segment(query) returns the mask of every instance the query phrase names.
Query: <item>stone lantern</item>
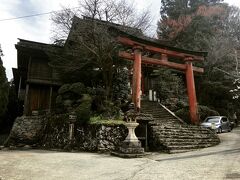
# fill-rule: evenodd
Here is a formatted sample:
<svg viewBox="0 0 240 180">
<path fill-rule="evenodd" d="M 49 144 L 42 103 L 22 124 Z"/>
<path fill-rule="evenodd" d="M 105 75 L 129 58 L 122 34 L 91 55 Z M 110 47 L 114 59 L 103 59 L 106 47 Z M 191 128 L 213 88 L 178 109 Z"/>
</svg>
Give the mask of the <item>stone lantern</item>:
<svg viewBox="0 0 240 180">
<path fill-rule="evenodd" d="M 124 141 L 122 143 L 120 147 L 118 152 L 112 152 L 112 154 L 117 156 L 131 158 L 144 156 L 144 148 L 142 148 L 141 143 L 135 134 L 135 128 L 140 124 L 136 122 L 136 119 L 139 113 L 137 112 L 132 108 L 125 114 L 126 120 L 125 126 L 126 126 L 128 130 L 128 134 Z"/>
<path fill-rule="evenodd" d="M 72 141 L 74 136 L 74 125 L 76 121 L 77 117 L 75 112 L 74 111 L 70 113 L 69 116 L 69 140 Z"/>
<path fill-rule="evenodd" d="M 112 154 L 120 157 L 133 158 L 137 157 L 141 157 L 147 153 L 144 152 L 144 148 L 142 146 L 141 142 L 136 135 L 135 132 L 136 127 L 138 127 L 139 123 L 144 126 L 144 130 L 145 129 L 143 133 L 144 137 L 139 137 L 142 138 L 145 140 L 145 149 L 148 150 L 147 127 L 148 123 L 151 121 L 153 121 L 153 119 L 152 115 L 148 114 L 146 114 L 136 111 L 134 107 L 134 105 L 133 103 L 129 105 L 129 110 L 125 113 L 125 117 L 126 121 L 125 126 L 126 126 L 128 130 L 128 134 L 127 136 L 120 146 L 118 151 L 112 152 Z"/>
<path fill-rule="evenodd" d="M 144 148 L 142 148 L 141 143 L 135 134 L 135 128 L 140 124 L 136 122 L 136 118 L 138 113 L 133 110 L 129 110 L 126 114 L 126 121 L 125 126 L 127 127 L 128 131 L 128 135 L 123 142 L 121 147 L 119 149 L 121 153 L 130 154 L 143 154 L 144 152 Z"/>
</svg>

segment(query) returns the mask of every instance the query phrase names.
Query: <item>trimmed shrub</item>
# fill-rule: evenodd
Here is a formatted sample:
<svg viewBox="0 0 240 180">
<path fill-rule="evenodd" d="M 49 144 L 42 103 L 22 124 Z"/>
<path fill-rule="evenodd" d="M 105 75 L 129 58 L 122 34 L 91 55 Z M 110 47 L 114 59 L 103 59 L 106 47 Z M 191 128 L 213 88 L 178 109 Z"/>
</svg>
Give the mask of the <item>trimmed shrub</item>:
<svg viewBox="0 0 240 180">
<path fill-rule="evenodd" d="M 183 107 L 185 108 L 179 109 L 179 110 L 175 112 L 175 114 L 187 123 L 190 124 L 191 122 L 189 114 L 189 108 L 187 107 Z"/>
<path fill-rule="evenodd" d="M 81 100 L 81 103 L 75 110 L 77 117 L 77 119 L 78 123 L 83 124 L 88 121 L 89 121 L 91 113 L 91 109 L 92 99 L 89 94 L 83 94 L 83 96 Z"/>
<path fill-rule="evenodd" d="M 58 91 L 58 94 L 63 94 L 69 91 L 71 86 L 70 84 L 65 84 L 61 86 Z"/>
<path fill-rule="evenodd" d="M 82 95 L 82 94 L 86 93 L 86 89 L 84 85 L 85 84 L 80 83 L 82 82 L 76 82 L 78 83 L 73 83 L 70 87 L 70 91 L 78 95 Z"/>
<path fill-rule="evenodd" d="M 199 106 L 198 110 L 199 112 L 200 117 L 200 121 L 203 121 L 206 117 L 211 116 L 217 116 L 220 114 L 218 112 L 214 110 L 209 108 L 210 107 L 204 106 Z"/>
<path fill-rule="evenodd" d="M 200 117 L 200 121 L 203 121 L 206 117 L 211 116 L 216 116 L 220 114 L 216 111 L 206 106 L 199 105 L 198 108 L 198 112 Z M 191 122 L 189 112 L 189 106 L 188 106 L 186 107 L 185 107 L 181 109 L 176 112 L 175 113 L 175 114 L 186 122 L 190 124 Z"/>
<path fill-rule="evenodd" d="M 118 106 L 112 102 L 110 101 L 104 101 L 103 108 L 103 113 L 101 114 L 103 118 L 104 117 L 106 119 L 123 119 L 123 113 L 119 106 Z"/>
</svg>

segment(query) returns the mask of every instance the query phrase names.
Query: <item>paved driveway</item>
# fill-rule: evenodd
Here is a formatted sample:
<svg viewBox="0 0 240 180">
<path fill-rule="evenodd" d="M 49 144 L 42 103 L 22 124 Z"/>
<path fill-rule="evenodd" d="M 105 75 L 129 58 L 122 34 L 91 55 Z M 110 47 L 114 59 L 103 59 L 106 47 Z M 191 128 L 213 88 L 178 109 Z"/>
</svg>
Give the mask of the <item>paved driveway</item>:
<svg viewBox="0 0 240 180">
<path fill-rule="evenodd" d="M 17 150 L 11 151 L 0 151 L 0 180 L 27 180 L 32 179 L 41 180 L 60 179 L 69 180 L 87 180 L 85 179 L 94 180 L 123 179 L 144 180 L 165 179 L 169 180 L 180 179 L 207 179 L 211 180 L 218 179 L 240 179 L 240 128 L 236 128 L 232 132 L 220 134 L 222 142 L 220 145 L 213 147 L 191 152 L 178 154 L 172 154 L 154 153 L 144 158 L 132 159 L 123 159 L 105 154 L 89 153 L 70 153 L 50 151 L 36 150 L 21 151 Z"/>
</svg>

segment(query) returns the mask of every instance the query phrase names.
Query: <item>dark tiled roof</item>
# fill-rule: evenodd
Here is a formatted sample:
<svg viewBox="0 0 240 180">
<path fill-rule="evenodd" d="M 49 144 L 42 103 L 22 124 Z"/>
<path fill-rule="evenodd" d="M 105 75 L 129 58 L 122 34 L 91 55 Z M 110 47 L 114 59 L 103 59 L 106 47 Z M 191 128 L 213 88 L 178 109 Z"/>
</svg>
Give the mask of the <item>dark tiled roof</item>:
<svg viewBox="0 0 240 180">
<path fill-rule="evenodd" d="M 69 39 L 70 41 L 74 41 L 76 38 L 75 36 L 81 31 L 79 27 L 81 27 L 84 23 L 95 22 L 99 25 L 103 25 L 105 27 L 109 29 L 109 32 L 115 32 L 117 33 L 112 33 L 116 35 L 116 36 L 120 34 L 124 36 L 126 36 L 134 40 L 147 45 L 150 45 L 161 48 L 180 52 L 194 55 L 206 57 L 207 56 L 207 52 L 194 51 L 175 47 L 169 45 L 169 41 L 164 41 L 157 39 L 151 38 L 147 36 L 144 35 L 141 30 L 133 27 L 125 26 L 118 24 L 106 21 L 95 19 L 94 19 L 87 17 L 80 18 L 74 15 L 72 27 L 67 40 L 66 43 L 67 44 Z"/>
<path fill-rule="evenodd" d="M 126 26 L 110 22 L 96 19 L 94 19 L 87 17 L 80 18 L 76 16 L 73 17 L 73 18 L 71 30 L 70 31 L 65 45 L 66 45 L 70 42 L 68 41 L 75 41 L 77 36 L 80 34 L 85 32 L 89 24 L 89 28 L 92 22 L 96 23 L 99 27 L 101 26 L 107 28 L 105 29 L 112 27 L 116 28 L 120 30 L 136 36 L 142 36 L 143 34 L 141 30 L 137 28 Z"/>
<path fill-rule="evenodd" d="M 48 44 L 39 42 L 32 41 L 21 39 L 19 39 L 19 42 L 15 45 L 17 49 L 20 47 L 30 49 L 44 51 L 55 51 L 59 49 L 60 48 L 61 48 L 63 47 L 52 44 Z"/>
</svg>

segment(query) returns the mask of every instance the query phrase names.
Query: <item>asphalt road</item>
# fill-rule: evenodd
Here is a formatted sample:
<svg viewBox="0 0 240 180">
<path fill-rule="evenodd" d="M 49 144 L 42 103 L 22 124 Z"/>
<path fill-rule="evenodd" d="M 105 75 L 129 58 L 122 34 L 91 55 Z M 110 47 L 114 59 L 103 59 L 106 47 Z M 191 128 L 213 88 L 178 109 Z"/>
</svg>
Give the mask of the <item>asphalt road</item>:
<svg viewBox="0 0 240 180">
<path fill-rule="evenodd" d="M 0 180 L 27 180 L 31 179 L 38 180 L 63 180 L 61 179 L 68 180 L 113 180 L 111 179 L 120 180 L 126 179 L 133 180 L 157 180 L 162 179 L 171 180 L 206 179 L 210 180 L 221 179 L 240 179 L 240 128 L 236 128 L 232 132 L 220 134 L 221 144 L 217 146 L 187 153 L 173 154 L 153 153 L 143 158 L 131 159 L 124 159 L 111 156 L 107 154 L 87 153 L 71 153 L 37 150 L 29 150 L 25 151 L 15 150 L 4 150 L 0 151 Z"/>
</svg>

